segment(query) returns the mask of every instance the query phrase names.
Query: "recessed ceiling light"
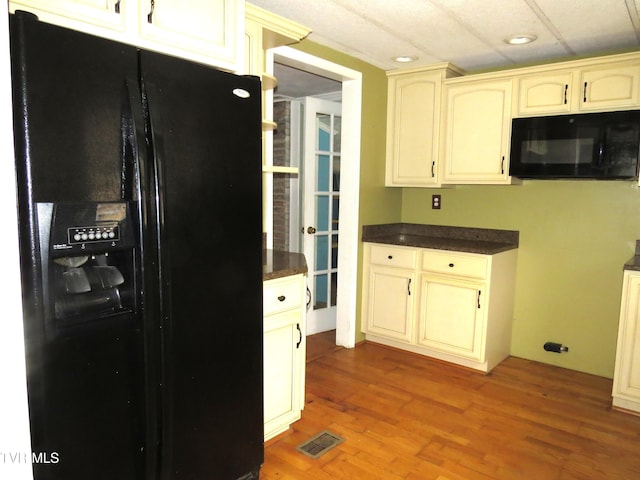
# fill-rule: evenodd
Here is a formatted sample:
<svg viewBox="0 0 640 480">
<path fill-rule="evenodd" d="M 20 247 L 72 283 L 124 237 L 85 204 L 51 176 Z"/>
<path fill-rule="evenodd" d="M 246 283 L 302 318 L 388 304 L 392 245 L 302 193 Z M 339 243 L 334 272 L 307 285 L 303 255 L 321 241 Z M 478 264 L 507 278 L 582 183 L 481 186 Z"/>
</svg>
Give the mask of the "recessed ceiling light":
<svg viewBox="0 0 640 480">
<path fill-rule="evenodd" d="M 419 58 L 415 56 L 401 55 L 403 56 L 397 56 L 392 59 L 395 61 L 401 63 L 409 63 L 417 60 Z"/>
<path fill-rule="evenodd" d="M 514 35 L 505 39 L 505 43 L 512 45 L 520 45 L 530 43 L 536 40 L 537 36 L 529 34 L 522 34 L 518 35 Z"/>
</svg>

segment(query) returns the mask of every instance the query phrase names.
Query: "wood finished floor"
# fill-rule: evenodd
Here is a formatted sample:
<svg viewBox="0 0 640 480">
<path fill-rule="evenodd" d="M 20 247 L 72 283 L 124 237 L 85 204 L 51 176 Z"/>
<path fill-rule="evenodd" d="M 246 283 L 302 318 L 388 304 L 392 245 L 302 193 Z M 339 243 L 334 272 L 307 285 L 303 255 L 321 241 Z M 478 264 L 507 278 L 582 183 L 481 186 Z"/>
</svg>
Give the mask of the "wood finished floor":
<svg viewBox="0 0 640 480">
<path fill-rule="evenodd" d="M 612 380 L 511 357 L 502 363 L 488 376 L 402 352 L 367 343 L 352 349 L 336 349 L 331 343 L 331 334 L 309 337 L 307 372 L 306 405 L 301 420 L 295 423 L 291 431 L 266 447 L 261 480 L 327 480 L 331 479 L 436 480 L 537 480 L 640 479 L 640 417 L 610 410 Z M 325 429 L 344 437 L 345 441 L 314 461 L 294 448 Z"/>
</svg>

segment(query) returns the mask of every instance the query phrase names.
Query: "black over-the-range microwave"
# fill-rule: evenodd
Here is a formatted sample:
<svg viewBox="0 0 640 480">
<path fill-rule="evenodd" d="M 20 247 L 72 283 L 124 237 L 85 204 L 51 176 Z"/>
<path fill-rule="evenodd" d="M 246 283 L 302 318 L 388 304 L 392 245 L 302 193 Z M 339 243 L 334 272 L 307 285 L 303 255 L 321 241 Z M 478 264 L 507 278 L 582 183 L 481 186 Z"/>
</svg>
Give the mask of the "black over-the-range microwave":
<svg viewBox="0 0 640 480">
<path fill-rule="evenodd" d="M 569 178 L 596 179 L 629 179 L 637 177 L 640 152 L 640 110 L 524 118 L 512 119 L 511 153 L 509 175 L 522 178 L 545 179 L 565 179 Z"/>
</svg>

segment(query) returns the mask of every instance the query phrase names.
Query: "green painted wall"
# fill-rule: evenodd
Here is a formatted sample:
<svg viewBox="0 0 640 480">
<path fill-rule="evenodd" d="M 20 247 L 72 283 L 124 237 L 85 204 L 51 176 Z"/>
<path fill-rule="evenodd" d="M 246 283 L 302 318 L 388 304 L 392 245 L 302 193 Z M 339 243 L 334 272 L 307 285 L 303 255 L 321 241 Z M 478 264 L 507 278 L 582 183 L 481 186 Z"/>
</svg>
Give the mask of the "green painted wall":
<svg viewBox="0 0 640 480">
<path fill-rule="evenodd" d="M 459 186 L 452 189 L 403 189 L 402 222 L 519 230 L 520 238 L 512 345 L 512 355 L 611 378 L 613 376 L 623 265 L 634 253 L 636 239 L 640 239 L 640 189 L 632 181 L 525 181 L 523 185 L 505 186 Z M 547 340 L 569 345 L 569 352 L 564 354 L 545 352 L 542 347 Z M 432 193 L 442 194 L 442 210 L 430 209 Z"/>
<path fill-rule="evenodd" d="M 390 223 L 400 221 L 402 202 L 402 190 L 384 188 L 387 84 L 386 75 L 384 71 L 369 64 L 326 47 L 305 40 L 293 47 L 315 56 L 332 62 L 362 73 L 362 121 L 361 144 L 359 232 L 364 224 Z M 356 342 L 363 340 L 364 336 L 360 332 L 360 301 L 358 300 L 356 330 L 357 334 Z M 358 272 L 362 272 L 362 248 L 358 256 Z M 362 283 L 359 274 L 357 290 L 358 299 L 361 297 Z"/>
</svg>

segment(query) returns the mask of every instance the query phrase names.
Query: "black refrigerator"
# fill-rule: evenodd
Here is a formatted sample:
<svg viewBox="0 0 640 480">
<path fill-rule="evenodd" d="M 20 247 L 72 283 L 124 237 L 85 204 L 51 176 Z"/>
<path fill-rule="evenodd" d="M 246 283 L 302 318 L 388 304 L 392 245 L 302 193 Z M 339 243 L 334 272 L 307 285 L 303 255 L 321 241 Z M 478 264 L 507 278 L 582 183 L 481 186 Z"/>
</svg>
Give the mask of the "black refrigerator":
<svg viewBox="0 0 640 480">
<path fill-rule="evenodd" d="M 15 142 L 28 394 L 35 480 L 140 480 L 163 479 L 215 480 L 258 479 L 263 457 L 261 126 L 261 87 L 257 77 L 244 77 L 40 22 L 33 15 L 20 12 L 10 16 Z"/>
</svg>

